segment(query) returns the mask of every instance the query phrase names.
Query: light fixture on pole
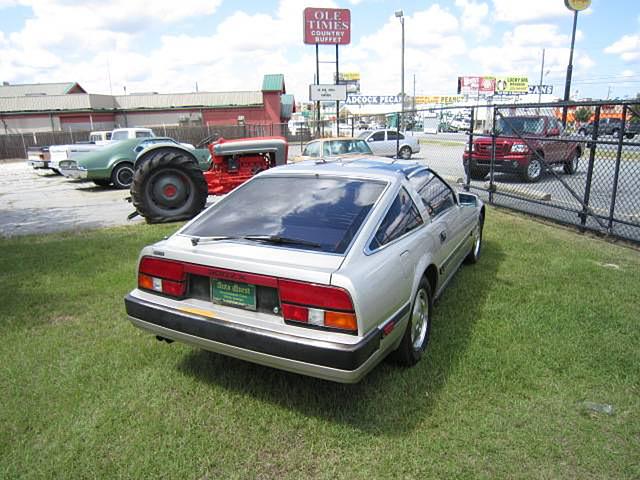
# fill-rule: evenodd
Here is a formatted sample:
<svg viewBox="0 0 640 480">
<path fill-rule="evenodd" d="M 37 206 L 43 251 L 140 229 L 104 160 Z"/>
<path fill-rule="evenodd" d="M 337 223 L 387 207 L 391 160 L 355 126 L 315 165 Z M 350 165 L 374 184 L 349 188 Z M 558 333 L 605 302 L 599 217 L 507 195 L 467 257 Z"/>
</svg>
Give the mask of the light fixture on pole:
<svg viewBox="0 0 640 480">
<path fill-rule="evenodd" d="M 570 91 L 572 74 L 573 64 L 572 66 L 576 31 L 578 12 L 589 8 L 592 0 L 564 0 L 565 6 L 570 10 L 574 12 L 573 24 L 571 42 L 569 62 L 567 68 L 564 96 L 564 102 L 568 102 L 570 97 Z M 566 126 L 567 110 L 566 104 L 563 108 L 562 121 L 563 126 Z"/>
<path fill-rule="evenodd" d="M 402 32 L 401 43 L 401 115 L 399 119 L 397 119 L 397 129 L 401 131 L 401 124 L 404 120 L 404 55 L 405 34 L 404 25 L 404 19 L 403 10 L 396 10 L 395 13 L 395 17 L 399 18 L 401 25 Z M 399 135 L 397 135 L 396 142 L 396 157 L 399 157 Z"/>
</svg>

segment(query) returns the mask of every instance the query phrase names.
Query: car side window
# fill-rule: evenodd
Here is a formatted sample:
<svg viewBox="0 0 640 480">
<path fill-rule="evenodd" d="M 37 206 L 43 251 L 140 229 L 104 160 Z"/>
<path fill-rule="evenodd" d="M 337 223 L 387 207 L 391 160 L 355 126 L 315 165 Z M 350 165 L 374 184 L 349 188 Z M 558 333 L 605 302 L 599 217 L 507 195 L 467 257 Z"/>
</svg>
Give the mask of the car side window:
<svg viewBox="0 0 640 480">
<path fill-rule="evenodd" d="M 385 139 L 385 132 L 383 131 L 379 131 L 381 132 L 375 132 L 369 139 L 369 141 L 384 141 Z"/>
<path fill-rule="evenodd" d="M 455 202 L 452 191 L 449 186 L 442 182 L 439 178 L 434 176 L 426 184 L 420 188 L 418 192 L 431 218 L 433 218 L 448 210 L 454 206 Z"/>
<path fill-rule="evenodd" d="M 151 137 L 151 133 L 146 131 L 137 131 L 135 134 L 136 138 L 144 138 Z"/>
<path fill-rule="evenodd" d="M 423 221 L 415 204 L 406 190 L 403 187 L 396 197 L 391 207 L 383 219 L 370 245 L 369 249 L 374 250 L 402 236 L 406 233 L 422 225 Z"/>
<path fill-rule="evenodd" d="M 387 131 L 387 139 L 390 140 L 395 140 L 399 139 L 403 141 L 404 137 L 402 134 L 392 130 L 388 130 L 390 131 Z"/>
<path fill-rule="evenodd" d="M 320 155 L 320 142 L 313 142 L 306 145 L 302 156 L 319 157 Z"/>
</svg>

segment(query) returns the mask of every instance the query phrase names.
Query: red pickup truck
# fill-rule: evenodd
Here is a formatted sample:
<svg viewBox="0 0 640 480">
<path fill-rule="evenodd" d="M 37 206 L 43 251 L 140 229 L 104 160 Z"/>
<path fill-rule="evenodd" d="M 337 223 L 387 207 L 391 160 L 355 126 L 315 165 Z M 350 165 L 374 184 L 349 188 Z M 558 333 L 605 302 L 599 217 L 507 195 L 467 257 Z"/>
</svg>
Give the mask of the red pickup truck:
<svg viewBox="0 0 640 480">
<path fill-rule="evenodd" d="M 543 163 L 549 165 L 563 165 L 565 174 L 573 174 L 577 171 L 579 159 L 585 149 L 581 142 L 564 138 L 559 142 L 562 128 L 560 123 L 554 116 L 512 116 L 499 118 L 496 125 L 495 157 L 494 172 L 518 173 L 526 182 L 536 182 L 541 178 L 543 171 Z M 484 179 L 489 172 L 492 156 L 492 137 L 476 137 L 473 142 L 471 153 L 467 144 L 462 163 L 468 167 L 471 179 Z M 525 140 L 521 139 L 518 135 L 522 136 Z"/>
</svg>

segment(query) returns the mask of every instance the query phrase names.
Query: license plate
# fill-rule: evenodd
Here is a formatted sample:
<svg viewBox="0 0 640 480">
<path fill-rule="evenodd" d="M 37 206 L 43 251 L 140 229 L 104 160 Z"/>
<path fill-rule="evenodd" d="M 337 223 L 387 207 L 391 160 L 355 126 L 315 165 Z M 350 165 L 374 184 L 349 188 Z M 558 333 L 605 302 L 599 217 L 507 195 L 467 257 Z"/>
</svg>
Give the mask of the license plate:
<svg viewBox="0 0 640 480">
<path fill-rule="evenodd" d="M 248 284 L 217 279 L 212 279 L 211 284 L 211 292 L 212 298 L 215 303 L 230 305 L 249 310 L 256 311 L 256 289 L 255 285 Z"/>
</svg>

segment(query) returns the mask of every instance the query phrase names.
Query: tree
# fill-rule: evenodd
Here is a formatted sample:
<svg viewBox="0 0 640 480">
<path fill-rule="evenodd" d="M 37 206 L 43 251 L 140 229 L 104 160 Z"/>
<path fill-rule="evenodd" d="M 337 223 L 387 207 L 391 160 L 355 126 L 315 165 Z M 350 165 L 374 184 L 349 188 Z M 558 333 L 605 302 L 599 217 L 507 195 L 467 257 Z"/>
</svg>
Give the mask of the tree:
<svg viewBox="0 0 640 480">
<path fill-rule="evenodd" d="M 581 122 L 589 122 L 593 114 L 591 108 L 585 107 L 581 107 L 576 110 L 576 111 L 574 116 L 576 121 Z"/>
</svg>

